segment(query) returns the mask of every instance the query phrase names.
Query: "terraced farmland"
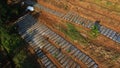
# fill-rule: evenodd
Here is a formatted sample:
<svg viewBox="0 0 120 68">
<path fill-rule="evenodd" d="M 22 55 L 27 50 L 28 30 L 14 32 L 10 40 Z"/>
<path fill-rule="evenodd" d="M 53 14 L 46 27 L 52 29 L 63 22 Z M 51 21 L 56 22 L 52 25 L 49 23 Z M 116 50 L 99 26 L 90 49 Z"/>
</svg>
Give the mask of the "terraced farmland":
<svg viewBox="0 0 120 68">
<path fill-rule="evenodd" d="M 77 48 L 72 44 L 63 38 L 58 34 L 53 31 L 49 28 L 43 24 L 40 24 L 42 23 L 36 21 L 31 15 L 26 15 L 23 19 L 18 22 L 17 24 L 19 27 L 19 33 L 22 37 L 23 38 L 29 43 L 31 47 L 33 47 L 36 53 L 41 60 L 45 67 L 50 68 L 55 68 L 60 65 L 62 68 L 64 67 L 71 68 L 69 67 L 74 68 L 80 68 L 82 65 L 82 67 L 87 66 L 88 68 L 92 67 L 94 68 L 98 68 L 98 66 L 96 62 L 91 58 L 87 55 Z M 52 60 L 47 57 L 49 57 L 48 55 L 46 56 L 47 53 L 51 55 L 51 56 L 56 58 L 54 58 L 58 63 L 59 64 L 55 64 L 54 61 L 50 61 Z M 50 42 L 52 42 L 57 45 L 54 45 Z M 77 60 L 74 59 L 76 58 Z"/>
<path fill-rule="evenodd" d="M 118 68 L 120 67 L 119 63 L 120 59 L 120 42 L 119 23 L 119 15 L 116 15 L 117 13 L 110 12 L 105 9 L 101 10 L 100 11 L 101 7 L 95 4 L 91 5 L 90 6 L 91 2 L 87 0 L 84 1 L 80 0 L 75 0 L 73 3 L 73 0 L 55 0 L 49 1 L 51 0 L 47 0 L 43 1 L 41 0 L 36 3 L 34 1 L 35 12 L 31 12 L 30 14 L 27 14 L 19 19 L 17 22 L 18 28 L 19 33 L 24 40 L 33 48 L 36 54 L 43 64 L 45 68 L 103 68 Z M 34 13 L 37 13 L 37 17 L 34 17 Z M 90 36 L 93 34 L 94 38 Z M 98 7 L 98 9 L 95 8 Z M 111 24 L 114 23 L 113 25 Z"/>
<path fill-rule="evenodd" d="M 91 27 L 95 25 L 95 22 L 90 20 L 86 20 L 88 19 L 82 17 L 78 14 L 74 12 L 71 12 L 71 11 L 65 14 L 60 13 L 57 11 L 52 10 L 48 8 L 41 6 L 43 5 L 38 5 L 37 3 L 36 7 L 40 8 L 40 9 L 49 13 L 57 16 L 62 18 L 64 20 L 70 21 L 70 22 L 78 24 L 90 29 L 91 29 Z M 115 31 L 100 24 L 98 25 L 99 27 L 99 32 L 109 38 L 116 42 L 120 43 L 120 34 L 119 33 Z"/>
</svg>

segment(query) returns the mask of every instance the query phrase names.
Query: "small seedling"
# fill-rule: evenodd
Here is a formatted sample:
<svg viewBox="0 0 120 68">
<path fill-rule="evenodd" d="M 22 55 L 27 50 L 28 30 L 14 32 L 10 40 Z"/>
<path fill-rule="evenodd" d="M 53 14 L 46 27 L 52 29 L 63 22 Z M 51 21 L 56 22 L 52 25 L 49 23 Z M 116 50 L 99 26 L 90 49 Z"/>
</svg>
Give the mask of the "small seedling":
<svg viewBox="0 0 120 68">
<path fill-rule="evenodd" d="M 53 56 L 56 58 L 58 54 L 55 53 Z"/>
<path fill-rule="evenodd" d="M 69 49 L 66 51 L 69 53 L 72 51 Z"/>
</svg>

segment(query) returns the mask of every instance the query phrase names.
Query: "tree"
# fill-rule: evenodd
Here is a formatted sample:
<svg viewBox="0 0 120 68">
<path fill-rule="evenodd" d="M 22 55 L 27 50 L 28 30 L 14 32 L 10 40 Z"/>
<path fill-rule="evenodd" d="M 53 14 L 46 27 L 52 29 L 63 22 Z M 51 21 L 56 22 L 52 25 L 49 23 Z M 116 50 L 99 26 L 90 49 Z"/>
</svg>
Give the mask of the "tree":
<svg viewBox="0 0 120 68">
<path fill-rule="evenodd" d="M 13 60 L 13 57 L 16 52 L 16 51 L 19 47 L 19 45 L 20 45 L 22 41 L 18 35 L 14 32 L 12 31 L 11 33 L 11 29 L 12 30 L 15 28 L 10 28 L 14 26 L 8 26 L 8 23 L 7 25 L 5 24 L 9 21 L 15 20 L 16 16 L 17 18 L 20 13 L 19 9 L 21 9 L 18 4 L 16 5 L 9 5 L 7 4 L 7 0 L 0 0 L 0 50 L 1 48 L 4 54 L 2 55 L 1 53 L 1 56 L 6 56 L 6 59 L 4 60 L 8 60 L 10 62 L 10 66 L 13 68 L 15 68 L 15 64 Z M 1 61 L 0 64 L 3 64 Z"/>
<path fill-rule="evenodd" d="M 7 57 L 11 64 L 12 68 L 15 68 L 15 65 L 13 61 L 11 56 L 10 55 L 9 50 L 10 52 L 10 50 L 9 46 L 10 48 L 9 43 L 10 45 L 9 41 L 11 41 L 10 38 L 11 37 L 7 34 L 6 30 L 3 29 L 5 28 L 0 27 L 0 46 L 4 51 L 6 53 Z"/>
</svg>

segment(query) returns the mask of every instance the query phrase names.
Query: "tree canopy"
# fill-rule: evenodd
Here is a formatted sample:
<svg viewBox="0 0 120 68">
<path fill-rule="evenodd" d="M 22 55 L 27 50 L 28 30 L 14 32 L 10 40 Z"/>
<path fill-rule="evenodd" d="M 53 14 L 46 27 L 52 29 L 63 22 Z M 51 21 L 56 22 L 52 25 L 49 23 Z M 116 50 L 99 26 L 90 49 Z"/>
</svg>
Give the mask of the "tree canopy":
<svg viewBox="0 0 120 68">
<path fill-rule="evenodd" d="M 18 34 L 17 34 L 15 29 L 13 28 L 16 26 L 12 25 L 9 25 L 8 21 L 9 22 L 13 22 L 13 20 L 15 21 L 22 12 L 21 13 L 22 7 L 21 9 L 19 4 L 11 4 L 13 5 L 7 4 L 7 0 L 0 0 L 0 52 L 5 53 L 0 55 L 2 56 L 6 56 L 6 58 L 3 57 L 3 58 L 0 58 L 0 61 L 3 59 L 8 60 L 6 61 L 10 61 L 12 68 L 16 67 L 14 66 L 15 64 L 13 60 L 13 56 L 15 55 L 17 50 L 21 47 L 22 44 L 23 46 L 23 41 Z M 1 65 L 1 61 L 0 64 L 0 66 L 5 65 L 3 62 Z"/>
</svg>

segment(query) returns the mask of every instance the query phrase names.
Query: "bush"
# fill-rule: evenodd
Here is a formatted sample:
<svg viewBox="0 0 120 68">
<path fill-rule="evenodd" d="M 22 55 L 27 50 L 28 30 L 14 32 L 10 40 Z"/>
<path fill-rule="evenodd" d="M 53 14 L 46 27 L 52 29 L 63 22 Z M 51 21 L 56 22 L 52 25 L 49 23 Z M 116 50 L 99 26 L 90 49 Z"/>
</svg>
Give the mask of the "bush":
<svg viewBox="0 0 120 68">
<path fill-rule="evenodd" d="M 16 34 L 11 32 L 10 34 L 9 31 L 7 28 L 0 27 L 0 35 L 1 45 L 5 47 L 7 49 L 8 53 L 14 53 L 14 50 L 22 46 L 23 44 L 24 46 L 23 40 Z"/>
<path fill-rule="evenodd" d="M 23 64 L 26 58 L 27 57 L 25 52 L 22 50 L 22 52 L 21 50 L 19 54 L 18 52 L 17 56 L 16 54 L 13 59 L 16 65 L 16 68 L 22 68 L 22 64 Z"/>
<path fill-rule="evenodd" d="M 97 37 L 99 34 L 99 30 L 97 26 L 95 24 L 93 27 L 92 25 L 91 33 L 93 37 Z"/>
</svg>

